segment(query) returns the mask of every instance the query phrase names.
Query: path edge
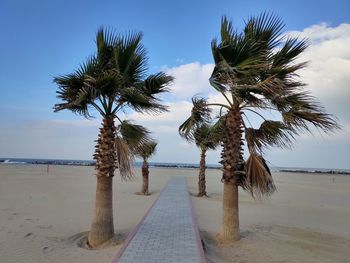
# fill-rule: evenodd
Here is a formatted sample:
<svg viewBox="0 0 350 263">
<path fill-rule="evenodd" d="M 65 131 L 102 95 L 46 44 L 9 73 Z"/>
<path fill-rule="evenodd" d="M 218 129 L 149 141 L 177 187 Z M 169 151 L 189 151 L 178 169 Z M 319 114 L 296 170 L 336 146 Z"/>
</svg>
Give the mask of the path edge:
<svg viewBox="0 0 350 263">
<path fill-rule="evenodd" d="M 187 192 L 187 196 L 189 201 L 191 213 L 192 221 L 193 229 L 194 227 L 197 243 L 198 252 L 200 257 L 200 263 L 207 263 L 205 255 L 201 238 L 200 239 L 199 227 L 195 214 L 195 213 L 192 200 L 188 190 L 188 185 L 187 178 L 185 178 Z"/>
</svg>

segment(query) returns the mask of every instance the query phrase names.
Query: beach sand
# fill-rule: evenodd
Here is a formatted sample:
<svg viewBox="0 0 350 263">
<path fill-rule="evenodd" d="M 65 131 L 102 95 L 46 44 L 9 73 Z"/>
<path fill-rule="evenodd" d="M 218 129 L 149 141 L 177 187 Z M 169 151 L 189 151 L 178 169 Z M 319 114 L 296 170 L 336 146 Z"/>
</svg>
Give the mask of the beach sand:
<svg viewBox="0 0 350 263">
<path fill-rule="evenodd" d="M 256 202 L 246 193 L 240 191 L 240 208 L 241 240 L 232 246 L 224 247 L 216 244 L 215 235 L 219 232 L 220 224 L 222 189 L 219 170 L 207 170 L 207 191 L 210 198 L 192 198 L 206 252 L 207 262 L 350 262 L 350 176 L 315 174 L 277 173 L 273 174 L 279 191 L 268 199 Z M 0 263 L 14 262 L 18 263 L 63 262 L 110 262 L 120 247 L 120 245 L 97 250 L 87 250 L 78 246 L 79 240 L 89 229 L 94 203 L 96 185 L 93 167 L 69 166 L 51 166 L 48 175 L 45 165 L 9 165 L 1 164 L 0 169 Z M 120 239 L 124 238 L 138 223 L 157 197 L 171 176 L 186 176 L 190 193 L 196 194 L 198 169 L 151 168 L 150 181 L 150 196 L 134 195 L 141 187 L 140 173 L 138 169 L 134 181 L 121 181 L 117 175 L 114 181 L 114 213 L 115 229 Z"/>
</svg>

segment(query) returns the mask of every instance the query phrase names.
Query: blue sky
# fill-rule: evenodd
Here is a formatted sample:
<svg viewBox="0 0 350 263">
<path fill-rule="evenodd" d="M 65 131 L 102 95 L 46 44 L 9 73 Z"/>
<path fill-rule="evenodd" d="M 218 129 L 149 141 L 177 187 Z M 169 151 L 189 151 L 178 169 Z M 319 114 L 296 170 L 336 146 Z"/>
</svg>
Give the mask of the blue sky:
<svg viewBox="0 0 350 263">
<path fill-rule="evenodd" d="M 209 72 L 212 61 L 210 46 L 211 40 L 218 36 L 221 16 L 228 15 L 239 29 L 249 16 L 258 14 L 263 11 L 273 12 L 282 18 L 286 24 L 285 31 L 295 31 L 299 34 L 314 38 L 315 46 L 308 58 L 318 58 L 321 51 L 332 61 L 332 53 L 325 46 L 332 45 L 341 51 L 348 40 L 348 28 L 339 26 L 350 24 L 350 1 L 306 1 L 218 1 L 2 1 L 0 11 L 0 28 L 2 35 L 0 43 L 0 90 L 0 157 L 91 159 L 93 142 L 97 135 L 99 119 L 88 123 L 81 117 L 68 112 L 52 113 L 52 107 L 57 101 L 55 95 L 56 85 L 52 82 L 53 76 L 72 72 L 88 56 L 95 51 L 94 38 L 97 29 L 102 25 L 112 27 L 121 32 L 132 30 L 141 30 L 144 34 L 144 44 L 148 51 L 150 73 L 163 69 L 175 74 L 178 81 L 175 85 L 173 95 L 166 96 L 165 100 L 176 108 L 175 112 L 182 107 L 187 108 L 186 101 L 190 100 L 191 87 L 203 82 L 203 91 L 193 88 L 192 95 L 199 91 L 205 95 L 211 95 L 205 76 Z M 336 97 L 330 88 L 330 95 L 320 92 L 321 102 L 325 98 L 325 106 L 338 116 L 345 129 L 339 136 L 309 139 L 301 138 L 302 142 L 291 152 L 276 150 L 268 154 L 272 164 L 290 166 L 350 168 L 348 161 L 350 144 L 347 136 L 350 117 L 346 114 L 348 107 L 345 103 L 349 93 L 341 89 Z M 195 148 L 184 145 L 175 133 L 170 132 L 179 123 L 174 118 L 165 120 L 156 134 L 160 142 L 158 154 L 153 161 L 197 162 L 197 152 Z M 347 51 L 336 55 L 340 60 L 335 64 L 344 63 L 347 68 L 349 59 Z M 330 83 L 343 83 L 347 76 L 334 74 Z M 208 155 L 209 163 L 216 163 L 218 159 L 218 151 Z M 314 71 L 305 73 L 306 79 L 313 83 L 314 74 L 318 69 L 314 66 Z M 144 125 L 155 126 L 147 119 L 141 119 Z M 196 83 L 191 82 L 192 74 L 199 74 Z M 320 32 L 328 32 L 327 36 L 319 37 Z M 329 150 L 333 155 L 321 155 Z M 315 30 L 314 25 L 324 25 Z M 309 153 L 303 150 L 308 145 Z M 182 88 L 188 86 L 187 93 Z"/>
</svg>

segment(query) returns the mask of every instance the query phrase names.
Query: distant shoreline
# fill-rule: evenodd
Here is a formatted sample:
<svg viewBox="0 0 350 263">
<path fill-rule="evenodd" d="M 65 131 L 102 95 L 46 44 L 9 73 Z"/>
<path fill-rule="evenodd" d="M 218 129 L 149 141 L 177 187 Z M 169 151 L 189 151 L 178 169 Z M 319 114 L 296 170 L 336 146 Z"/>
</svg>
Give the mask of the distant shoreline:
<svg viewBox="0 0 350 263">
<path fill-rule="evenodd" d="M 20 165 L 25 165 L 29 164 L 34 165 L 52 165 L 91 166 L 95 166 L 95 161 L 83 160 L 65 160 L 43 159 L 36 159 L 4 158 L 0 158 L 0 164 L 6 164 L 11 165 L 15 164 Z M 320 174 L 343 175 L 350 175 L 350 171 L 345 169 L 321 169 L 315 168 L 311 169 L 295 168 L 271 167 L 273 168 L 270 168 L 272 172 L 300 173 L 311 174 Z M 163 168 L 186 169 L 199 169 L 199 164 L 174 163 L 154 163 L 150 162 L 149 165 L 150 167 Z M 218 165 L 207 165 L 205 169 L 222 169 L 222 166 Z M 141 167 L 142 163 L 140 162 L 135 162 L 134 165 L 136 167 Z"/>
<path fill-rule="evenodd" d="M 350 175 L 350 172 L 345 171 L 327 170 L 328 171 L 314 170 L 313 171 L 298 169 L 293 170 L 287 169 L 280 169 L 279 172 L 296 173 L 300 173 L 317 174 L 327 174 L 344 175 Z"/>
<path fill-rule="evenodd" d="M 57 160 L 36 160 L 16 159 L 0 159 L 0 164 L 10 164 L 8 165 L 15 164 L 24 165 L 28 164 L 39 165 L 64 165 L 83 166 L 94 166 L 96 162 L 92 161 L 77 161 Z"/>
</svg>

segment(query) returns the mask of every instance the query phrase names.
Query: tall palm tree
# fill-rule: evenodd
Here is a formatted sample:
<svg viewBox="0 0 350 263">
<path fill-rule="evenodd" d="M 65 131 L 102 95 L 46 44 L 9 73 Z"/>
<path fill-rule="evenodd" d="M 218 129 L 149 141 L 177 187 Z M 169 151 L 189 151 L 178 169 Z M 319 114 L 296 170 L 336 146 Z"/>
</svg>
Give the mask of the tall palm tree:
<svg viewBox="0 0 350 263">
<path fill-rule="evenodd" d="M 92 247 L 96 247 L 114 236 L 114 232 L 112 204 L 112 180 L 116 168 L 118 168 L 123 179 L 131 176 L 131 154 L 128 144 L 137 141 L 147 141 L 147 130 L 141 126 L 133 124 L 126 120 L 122 120 L 122 112 L 133 110 L 141 113 L 145 112 L 156 113 L 165 111 L 166 107 L 160 103 L 157 95 L 167 90 L 167 85 L 172 81 L 171 77 L 161 72 L 147 77 L 147 58 L 146 51 L 141 42 L 143 33 L 130 33 L 122 35 L 101 28 L 96 34 L 96 53 L 89 58 L 76 70 L 70 74 L 55 77 L 54 81 L 58 86 L 57 96 L 62 102 L 54 105 L 54 111 L 68 110 L 88 118 L 95 112 L 99 113 L 103 119 L 98 138 L 94 156 L 96 163 L 96 171 L 97 181 L 95 210 L 88 238 L 88 244 Z M 115 126 L 115 120 L 120 121 L 119 125 Z"/>
<path fill-rule="evenodd" d="M 148 159 L 157 152 L 156 151 L 157 142 L 153 141 L 149 141 L 143 143 L 136 148 L 136 155 L 142 158 L 143 159 L 142 172 L 142 185 L 141 189 L 140 194 L 144 195 L 148 195 L 149 193 L 149 170 Z"/>
<path fill-rule="evenodd" d="M 206 187 L 206 179 L 205 175 L 206 165 L 206 153 L 208 149 L 215 150 L 219 146 L 220 142 L 220 133 L 216 126 L 211 125 L 206 123 L 201 123 L 200 125 L 192 127 L 195 128 L 189 133 L 183 133 L 182 128 L 187 123 L 183 123 L 179 128 L 180 135 L 190 142 L 195 142 L 196 146 L 200 149 L 200 160 L 198 182 L 198 192 L 197 196 L 200 197 L 207 196 Z"/>
<path fill-rule="evenodd" d="M 263 155 L 265 149 L 270 146 L 291 147 L 296 136 L 304 132 L 312 132 L 309 124 L 325 132 L 333 131 L 339 127 L 332 115 L 327 114 L 322 106 L 303 88 L 305 84 L 300 81 L 296 72 L 307 64 L 296 61 L 298 57 L 308 46 L 307 40 L 301 40 L 291 37 L 283 37 L 282 32 L 284 25 L 278 17 L 264 13 L 256 17 L 249 18 L 242 32 L 234 30 L 231 22 L 224 16 L 221 22 L 221 41 L 212 40 L 212 53 L 216 64 L 209 80 L 212 87 L 222 95 L 224 103 L 210 103 L 203 99 L 195 99 L 190 117 L 182 128 L 182 133 L 190 133 L 192 126 L 209 121 L 212 107 L 217 105 L 220 109 L 218 124 L 223 128 L 221 162 L 223 166 L 222 182 L 224 186 L 223 197 L 223 211 L 220 238 L 223 243 L 231 243 L 239 239 L 238 186 L 251 193 L 253 197 L 272 194 L 275 189 L 272 177 Z M 248 120 L 247 112 L 254 114 L 263 121 L 259 127 L 253 127 Z M 269 112 L 280 113 L 280 121 L 268 120 Z M 245 141 L 250 155 L 246 163 L 243 158 L 243 146 Z"/>
</svg>

